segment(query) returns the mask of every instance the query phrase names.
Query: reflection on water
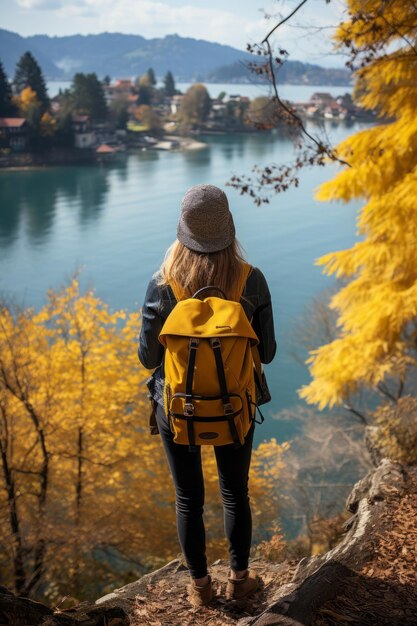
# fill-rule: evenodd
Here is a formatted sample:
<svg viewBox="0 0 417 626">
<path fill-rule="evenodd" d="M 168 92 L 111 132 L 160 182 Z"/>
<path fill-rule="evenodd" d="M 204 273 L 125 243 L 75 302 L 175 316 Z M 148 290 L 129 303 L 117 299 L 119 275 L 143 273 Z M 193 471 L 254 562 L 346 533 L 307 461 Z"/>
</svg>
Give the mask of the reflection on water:
<svg viewBox="0 0 417 626">
<path fill-rule="evenodd" d="M 1 183 L 0 226 L 0 238 L 2 247 L 11 245 L 16 239 L 21 226 L 25 225 L 30 236 L 35 240 L 41 239 L 44 233 L 52 228 L 57 197 L 57 187 L 53 185 L 39 184 L 39 173 L 34 171 L 20 172 L 2 175 L 0 179 Z"/>
<path fill-rule="evenodd" d="M 84 227 L 99 220 L 104 209 L 111 187 L 110 176 L 119 183 L 130 183 L 129 179 L 139 167 L 138 194 L 149 193 L 160 178 L 161 168 L 166 168 L 165 159 L 180 159 L 188 170 L 195 172 L 194 176 L 206 180 L 210 180 L 213 163 L 213 147 L 217 165 L 220 157 L 233 168 L 233 173 L 248 173 L 247 162 L 251 165 L 277 159 L 277 153 L 283 161 L 292 155 L 292 141 L 284 132 L 275 132 L 211 136 L 202 136 L 198 138 L 207 143 L 207 148 L 168 154 L 151 151 L 137 153 L 119 162 L 98 166 L 66 167 L 8 172 L 0 172 L 0 243 L 3 248 L 9 247 L 18 239 L 21 230 L 25 233 L 30 244 L 39 246 L 51 236 L 57 210 L 62 205 L 77 212 L 79 226 Z M 232 171 L 226 169 L 222 185 L 226 183 Z M 328 123 L 327 128 L 331 129 L 332 125 Z"/>
<path fill-rule="evenodd" d="M 19 236 L 19 230 L 23 227 L 31 244 L 41 245 L 52 233 L 56 212 L 60 204 L 65 204 L 78 211 L 78 221 L 83 226 L 100 218 L 110 188 L 109 175 L 115 168 L 119 181 L 127 180 L 127 167 L 125 161 L 115 165 L 54 168 L 46 170 L 33 169 L 28 171 L 0 172 L 0 240 L 2 247 L 10 246 Z"/>
<path fill-rule="evenodd" d="M 210 165 L 211 161 L 211 153 L 210 148 L 206 147 L 201 149 L 191 150 L 187 150 L 183 153 L 184 161 L 187 163 L 197 167 L 206 167 Z"/>
<path fill-rule="evenodd" d="M 272 132 L 264 132 L 240 134 L 233 135 L 233 141 L 230 141 L 230 135 L 208 136 L 203 136 L 204 141 L 208 141 L 210 143 L 214 141 L 221 149 L 222 153 L 227 160 L 232 160 L 235 158 L 243 158 L 249 154 L 254 158 L 261 157 L 267 159 L 272 156 L 276 157 L 277 146 L 278 144 L 292 150 L 293 143 L 288 134 L 283 131 L 275 130 Z"/>
</svg>

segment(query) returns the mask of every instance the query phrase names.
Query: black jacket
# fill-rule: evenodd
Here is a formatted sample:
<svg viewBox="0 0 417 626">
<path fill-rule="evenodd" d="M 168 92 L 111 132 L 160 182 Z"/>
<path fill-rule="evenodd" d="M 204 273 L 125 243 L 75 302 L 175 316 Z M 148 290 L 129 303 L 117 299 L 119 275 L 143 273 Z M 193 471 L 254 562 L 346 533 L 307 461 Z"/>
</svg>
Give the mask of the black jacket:
<svg viewBox="0 0 417 626">
<path fill-rule="evenodd" d="M 147 382 L 151 397 L 163 405 L 163 395 L 164 377 L 163 366 L 164 348 L 158 340 L 158 336 L 167 317 L 177 302 L 170 286 L 157 286 L 157 275 L 153 276 L 148 286 L 142 310 L 142 323 L 138 351 L 139 360 L 145 368 L 155 370 Z M 262 363 L 270 363 L 274 357 L 276 350 L 276 345 L 270 292 L 265 277 L 259 269 L 254 267 L 249 275 L 240 301 L 248 318 L 252 320 L 252 325 L 259 340 L 258 347 Z"/>
</svg>

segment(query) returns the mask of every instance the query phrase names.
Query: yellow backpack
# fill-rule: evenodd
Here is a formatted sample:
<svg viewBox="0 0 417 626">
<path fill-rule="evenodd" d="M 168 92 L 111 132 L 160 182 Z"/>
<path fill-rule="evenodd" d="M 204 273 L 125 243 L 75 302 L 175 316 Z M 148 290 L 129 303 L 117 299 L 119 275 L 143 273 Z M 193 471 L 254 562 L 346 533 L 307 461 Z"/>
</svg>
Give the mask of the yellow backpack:
<svg viewBox="0 0 417 626">
<path fill-rule="evenodd" d="M 184 294 L 175 285 L 171 285 L 178 302 L 166 320 L 159 335 L 159 340 L 165 348 L 164 370 L 165 374 L 164 407 L 176 443 L 189 445 L 192 450 L 198 445 L 216 445 L 234 444 L 236 448 L 244 443 L 244 439 L 254 419 L 255 398 L 254 361 L 258 370 L 260 366 L 257 349 L 258 339 L 240 303 L 226 298 L 225 294 L 213 286 L 204 287 L 191 297 L 184 298 Z M 241 293 L 252 266 L 245 264 L 239 291 Z M 221 297 L 213 296 L 199 299 L 205 290 L 218 290 Z"/>
</svg>

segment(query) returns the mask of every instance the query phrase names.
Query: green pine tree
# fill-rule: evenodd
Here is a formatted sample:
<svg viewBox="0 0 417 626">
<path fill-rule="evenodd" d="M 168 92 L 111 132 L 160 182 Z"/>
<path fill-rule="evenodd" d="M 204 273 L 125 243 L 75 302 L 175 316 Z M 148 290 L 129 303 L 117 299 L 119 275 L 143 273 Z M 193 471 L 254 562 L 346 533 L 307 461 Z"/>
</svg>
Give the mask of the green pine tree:
<svg viewBox="0 0 417 626">
<path fill-rule="evenodd" d="M 103 85 L 98 79 L 95 73 L 88 74 L 78 73 L 74 75 L 70 92 L 73 105 L 75 111 L 81 114 L 89 114 L 93 121 L 101 121 L 106 119 L 108 111 L 104 93 Z"/>
<path fill-rule="evenodd" d="M 176 91 L 175 83 L 173 75 L 170 70 L 165 74 L 164 81 L 164 90 L 165 94 L 167 97 L 171 97 L 175 95 Z"/>
<path fill-rule="evenodd" d="M 45 81 L 40 67 L 34 57 L 30 52 L 27 52 L 22 55 L 17 64 L 13 83 L 15 92 L 18 96 L 26 87 L 30 87 L 35 92 L 44 112 L 49 109 L 49 104 L 50 104 Z"/>
<path fill-rule="evenodd" d="M 5 117 L 12 116 L 16 115 L 17 111 L 12 99 L 12 90 L 6 74 L 2 64 L 0 60 L 0 117 Z"/>
<path fill-rule="evenodd" d="M 149 80 L 149 84 L 153 87 L 157 84 L 157 82 L 153 68 L 149 68 L 147 71 L 146 75 L 147 75 Z"/>
</svg>

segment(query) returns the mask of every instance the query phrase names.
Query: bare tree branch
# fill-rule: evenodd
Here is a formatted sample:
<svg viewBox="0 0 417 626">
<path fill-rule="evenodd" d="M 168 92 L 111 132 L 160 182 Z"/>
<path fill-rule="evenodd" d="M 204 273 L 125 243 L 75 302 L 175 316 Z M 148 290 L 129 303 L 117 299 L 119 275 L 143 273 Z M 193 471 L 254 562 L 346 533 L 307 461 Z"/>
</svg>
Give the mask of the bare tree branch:
<svg viewBox="0 0 417 626">
<path fill-rule="evenodd" d="M 302 0 L 289 15 L 284 18 L 277 24 L 273 27 L 273 28 L 267 35 L 261 43 L 263 43 L 267 42 L 270 37 L 279 27 L 290 19 L 307 1 L 308 0 Z"/>
</svg>

